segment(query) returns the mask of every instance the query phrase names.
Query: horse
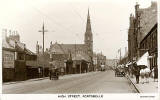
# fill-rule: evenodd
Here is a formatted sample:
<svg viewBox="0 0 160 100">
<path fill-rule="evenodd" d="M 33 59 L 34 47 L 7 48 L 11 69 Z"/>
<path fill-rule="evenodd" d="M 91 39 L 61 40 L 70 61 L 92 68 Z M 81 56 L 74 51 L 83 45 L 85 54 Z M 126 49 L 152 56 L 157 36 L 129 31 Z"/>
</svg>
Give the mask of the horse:
<svg viewBox="0 0 160 100">
<path fill-rule="evenodd" d="M 145 71 L 143 67 L 140 71 L 140 73 L 142 84 L 144 84 Z"/>
<path fill-rule="evenodd" d="M 145 75 L 146 83 L 149 83 L 149 79 L 150 73 L 151 72 L 149 68 L 145 68 L 144 71 L 145 69 Z"/>
</svg>

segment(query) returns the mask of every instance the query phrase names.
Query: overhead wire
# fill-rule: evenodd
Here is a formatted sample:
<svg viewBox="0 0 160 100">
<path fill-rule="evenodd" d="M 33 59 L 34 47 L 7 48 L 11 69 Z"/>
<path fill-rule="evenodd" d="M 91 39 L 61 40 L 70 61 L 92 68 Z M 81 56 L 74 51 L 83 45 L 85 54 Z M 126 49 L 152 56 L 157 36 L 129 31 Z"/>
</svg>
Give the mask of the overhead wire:
<svg viewBox="0 0 160 100">
<path fill-rule="evenodd" d="M 74 6 L 69 2 L 68 3 L 69 6 L 75 14 L 81 19 L 84 24 L 85 22 L 83 18 L 82 18 L 80 14 L 79 14 Z M 79 38 L 80 39 L 81 39 L 78 34 L 77 32 L 75 35 L 75 36 Z"/>
<path fill-rule="evenodd" d="M 36 11 L 45 17 L 52 22 L 54 22 L 52 23 L 58 26 L 62 27 L 64 27 L 60 29 L 62 29 L 65 31 L 68 30 L 66 31 L 70 32 L 74 32 L 68 28 L 64 26 L 60 23 L 56 21 L 52 18 L 50 17 L 46 14 L 37 8 L 32 5 L 32 4 L 28 2 L 28 5 L 29 3 L 31 7 Z M 67 30 L 65 30 L 63 29 L 66 29 Z"/>
</svg>

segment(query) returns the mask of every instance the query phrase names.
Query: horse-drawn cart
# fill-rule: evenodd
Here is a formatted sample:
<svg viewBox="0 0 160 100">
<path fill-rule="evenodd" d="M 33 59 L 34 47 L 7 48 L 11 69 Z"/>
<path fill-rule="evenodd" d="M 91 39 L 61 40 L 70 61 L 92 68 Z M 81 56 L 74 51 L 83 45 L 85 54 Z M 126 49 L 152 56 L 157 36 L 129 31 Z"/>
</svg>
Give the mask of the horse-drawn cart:
<svg viewBox="0 0 160 100">
<path fill-rule="evenodd" d="M 50 80 L 54 80 L 52 79 L 58 80 L 59 78 L 59 69 L 57 68 L 52 68 L 50 71 Z"/>
<path fill-rule="evenodd" d="M 115 77 L 124 77 L 125 75 L 124 69 L 119 67 L 115 69 Z"/>
</svg>

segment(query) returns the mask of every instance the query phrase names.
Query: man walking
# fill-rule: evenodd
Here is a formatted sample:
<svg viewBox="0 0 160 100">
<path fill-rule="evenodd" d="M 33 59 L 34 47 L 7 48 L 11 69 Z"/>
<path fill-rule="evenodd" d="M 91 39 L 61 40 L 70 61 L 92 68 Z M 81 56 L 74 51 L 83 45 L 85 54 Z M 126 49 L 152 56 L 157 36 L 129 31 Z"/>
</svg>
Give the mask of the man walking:
<svg viewBox="0 0 160 100">
<path fill-rule="evenodd" d="M 157 78 L 157 83 L 158 81 L 158 70 L 157 66 L 155 67 L 154 68 L 154 83 Z"/>
<path fill-rule="evenodd" d="M 50 67 L 49 72 L 49 77 L 51 81 L 52 79 L 52 69 Z"/>
<path fill-rule="evenodd" d="M 134 67 L 135 71 L 134 71 L 136 78 L 136 84 L 139 84 L 139 80 L 140 72 L 140 68 L 136 65 L 138 64 L 134 63 Z"/>
</svg>

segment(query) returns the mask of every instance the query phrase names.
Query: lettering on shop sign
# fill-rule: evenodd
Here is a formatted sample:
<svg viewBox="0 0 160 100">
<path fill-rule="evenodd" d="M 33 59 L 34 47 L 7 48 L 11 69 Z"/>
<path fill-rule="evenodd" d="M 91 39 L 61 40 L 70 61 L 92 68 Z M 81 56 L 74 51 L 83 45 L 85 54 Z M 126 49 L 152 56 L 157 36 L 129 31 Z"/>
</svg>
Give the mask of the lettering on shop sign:
<svg viewBox="0 0 160 100">
<path fill-rule="evenodd" d="M 3 55 L 2 53 L 3 57 L 3 63 L 2 61 L 3 65 L 3 68 L 14 68 L 14 52 L 7 51 L 3 51 Z"/>
</svg>

